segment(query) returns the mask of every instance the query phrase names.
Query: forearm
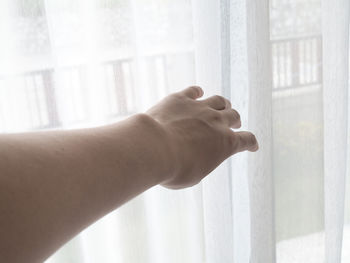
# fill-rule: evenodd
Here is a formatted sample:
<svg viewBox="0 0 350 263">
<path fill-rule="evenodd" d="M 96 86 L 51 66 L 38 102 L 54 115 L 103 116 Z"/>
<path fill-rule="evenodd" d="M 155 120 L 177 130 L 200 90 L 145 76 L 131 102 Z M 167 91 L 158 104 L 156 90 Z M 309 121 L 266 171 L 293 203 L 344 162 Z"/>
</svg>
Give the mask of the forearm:
<svg viewBox="0 0 350 263">
<path fill-rule="evenodd" d="M 0 135 L 0 257 L 7 262 L 27 262 L 43 260 L 63 244 L 91 223 L 151 187 L 161 182 L 172 169 L 169 165 L 169 151 L 165 134 L 157 123 L 144 115 L 137 115 L 116 124 L 98 128 L 67 131 L 59 131 L 5 135 Z"/>
</svg>

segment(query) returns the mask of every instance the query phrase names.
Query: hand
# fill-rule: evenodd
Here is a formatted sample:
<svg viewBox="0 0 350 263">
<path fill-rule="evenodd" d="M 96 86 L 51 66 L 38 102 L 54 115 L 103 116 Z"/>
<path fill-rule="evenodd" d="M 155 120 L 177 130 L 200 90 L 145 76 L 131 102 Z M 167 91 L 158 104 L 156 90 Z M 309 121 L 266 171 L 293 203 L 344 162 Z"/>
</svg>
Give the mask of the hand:
<svg viewBox="0 0 350 263">
<path fill-rule="evenodd" d="M 169 162 L 169 166 L 175 164 L 175 172 L 160 184 L 166 188 L 175 189 L 186 188 L 194 185 L 198 183 L 221 163 L 226 159 L 235 153 L 247 150 L 253 152 L 258 150 L 258 144 L 254 135 L 250 132 L 243 131 L 235 132 L 230 128 L 241 128 L 241 123 L 240 116 L 236 110 L 232 109 L 230 101 L 220 96 L 215 96 L 202 100 L 196 100 L 203 96 L 204 92 L 200 87 L 194 86 L 168 96 L 145 113 L 159 122 L 166 132 L 172 149 L 172 158 Z"/>
</svg>

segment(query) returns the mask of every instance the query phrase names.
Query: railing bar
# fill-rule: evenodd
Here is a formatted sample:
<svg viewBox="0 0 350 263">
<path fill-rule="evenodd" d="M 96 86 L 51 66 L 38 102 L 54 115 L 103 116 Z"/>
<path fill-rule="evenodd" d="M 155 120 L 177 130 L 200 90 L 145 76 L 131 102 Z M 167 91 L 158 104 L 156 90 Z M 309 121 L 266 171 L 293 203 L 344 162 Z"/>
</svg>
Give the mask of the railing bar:
<svg viewBox="0 0 350 263">
<path fill-rule="evenodd" d="M 36 109 L 35 100 L 33 99 L 35 95 L 34 92 L 33 83 L 31 77 L 31 75 L 28 75 L 24 78 L 25 88 L 28 92 L 28 101 L 30 109 L 30 119 L 31 121 L 30 126 L 33 127 L 35 126 L 37 121 L 36 116 Z M 18 88 L 21 86 L 15 86 Z M 17 90 L 16 90 L 17 92 L 19 91 Z"/>
<path fill-rule="evenodd" d="M 315 38 L 313 41 L 313 60 L 314 64 L 313 69 L 314 76 L 313 81 L 317 82 L 318 78 L 317 71 L 317 63 L 318 65 L 317 56 L 317 41 Z"/>
<path fill-rule="evenodd" d="M 287 42 L 286 45 L 286 70 L 287 68 L 286 75 L 287 82 L 286 84 L 287 86 L 291 85 L 291 74 L 292 76 L 291 67 L 291 63 L 290 65 L 291 57 L 290 58 L 291 53 L 290 42 Z"/>
<path fill-rule="evenodd" d="M 322 38 L 320 38 L 318 42 L 318 47 L 317 58 L 317 62 L 318 68 L 317 66 L 318 71 L 318 75 L 319 77 L 318 82 L 321 83 L 323 82 L 323 66 L 322 62 L 323 64 L 322 51 L 323 53 L 322 48 L 323 48 L 322 45 Z"/>
<path fill-rule="evenodd" d="M 305 41 L 303 41 L 299 44 L 301 44 L 301 54 L 302 70 L 302 84 L 305 84 L 306 82 L 306 69 L 305 52 Z"/>
<path fill-rule="evenodd" d="M 302 41 L 303 45 L 302 43 L 303 49 L 303 54 L 302 52 L 303 57 L 302 62 L 303 60 L 303 84 L 307 84 L 307 53 L 306 55 L 307 51 L 307 41 L 305 40 Z"/>
<path fill-rule="evenodd" d="M 273 84 L 275 88 L 279 86 L 279 82 L 278 67 L 277 63 L 278 59 L 277 46 L 279 44 L 273 43 L 272 44 L 272 56 L 273 74 Z"/>
<path fill-rule="evenodd" d="M 113 113 L 113 107 L 117 112 L 117 98 L 115 93 L 114 96 L 111 96 L 111 90 L 115 88 L 116 84 L 116 79 L 113 67 L 113 65 L 108 64 L 104 66 L 105 84 L 107 95 L 108 96 L 107 103 L 108 104 L 107 106 L 110 113 Z M 112 104 L 112 99 L 115 102 L 113 103 Z M 114 108 L 113 106 L 114 103 Z"/>
<path fill-rule="evenodd" d="M 291 43 L 287 42 L 285 44 L 285 71 L 286 85 L 284 86 L 289 86 L 290 84 L 290 78 L 289 61 L 289 44 Z"/>
<path fill-rule="evenodd" d="M 301 41 L 297 43 L 298 47 L 298 51 L 299 67 L 299 83 L 298 83 L 299 85 L 303 84 L 304 80 L 304 70 L 303 53 L 302 55 L 303 51 L 303 46 Z"/>
<path fill-rule="evenodd" d="M 129 76 L 130 85 L 132 88 L 132 93 L 133 107 L 132 111 L 136 111 L 137 110 L 136 90 L 136 83 L 135 78 L 136 80 L 135 69 L 135 63 L 134 61 L 130 61 L 128 62 L 129 66 L 129 70 L 130 78 Z"/>
<path fill-rule="evenodd" d="M 275 59 L 274 63 L 275 69 L 276 85 L 276 87 L 279 87 L 280 85 L 279 65 L 278 67 L 279 60 L 278 55 L 278 50 L 279 44 L 275 43 L 277 44 L 274 44 L 274 51 Z"/>
<path fill-rule="evenodd" d="M 77 117 L 77 110 L 75 101 L 74 86 L 74 82 L 73 80 L 75 68 L 71 68 L 65 72 L 67 72 L 67 74 L 65 74 L 65 78 L 67 75 L 69 79 L 69 89 L 70 93 L 69 95 L 73 112 L 74 112 L 74 116 Z"/>
<path fill-rule="evenodd" d="M 124 62 L 120 65 L 122 65 L 122 73 L 124 77 L 124 82 L 126 93 L 126 97 L 127 101 L 126 102 L 128 112 L 129 112 L 135 109 L 135 105 L 134 107 L 135 101 L 135 97 L 134 88 L 132 80 L 131 67 L 131 63 L 129 62 Z"/>
<path fill-rule="evenodd" d="M 314 80 L 314 64 L 315 66 L 313 54 L 314 52 L 313 44 L 314 40 L 310 40 L 310 55 L 309 53 L 310 59 L 310 82 L 313 82 Z"/>
<path fill-rule="evenodd" d="M 42 117 L 43 109 L 41 109 L 41 97 L 39 93 L 40 93 L 39 86 L 37 82 L 37 78 L 36 78 L 38 74 L 34 74 L 32 78 L 34 84 L 35 90 L 35 95 L 36 105 L 38 117 L 39 126 L 43 126 L 44 125 L 44 121 Z M 46 109 L 46 113 L 47 111 L 47 107 L 46 107 L 45 111 Z"/>
<path fill-rule="evenodd" d="M 281 61 L 280 54 L 280 44 L 279 44 L 275 47 L 277 47 L 276 52 L 277 50 L 277 65 L 276 69 L 277 67 L 278 83 L 278 87 L 281 87 L 282 85 L 282 80 L 280 72 L 280 62 L 281 64 L 280 59 Z"/>
<path fill-rule="evenodd" d="M 84 107 L 83 105 L 86 100 L 82 99 L 82 97 L 85 92 L 83 90 L 83 84 L 82 86 L 83 79 L 86 79 L 87 74 L 88 70 L 86 66 L 80 66 L 75 68 L 71 71 L 71 75 L 72 81 L 71 80 L 74 101 L 73 102 L 77 119 L 81 121 L 86 116 Z M 90 85 L 85 85 L 88 86 Z"/>
<path fill-rule="evenodd" d="M 291 47 L 291 86 L 297 86 L 298 81 L 299 77 L 299 59 L 298 46 L 298 42 L 292 42 L 290 43 Z"/>
<path fill-rule="evenodd" d="M 39 91 L 38 96 L 40 102 L 39 107 L 40 105 L 40 117 L 42 121 L 41 122 L 41 126 L 44 126 L 48 124 L 48 112 L 50 105 L 46 104 L 45 101 L 45 95 L 44 86 L 43 75 L 41 74 L 37 74 L 35 77 L 36 86 Z"/>
<path fill-rule="evenodd" d="M 154 65 L 155 69 L 156 87 L 157 85 L 158 97 L 160 98 L 166 95 L 168 90 L 168 84 L 166 79 L 165 60 L 166 59 L 162 56 L 155 58 Z"/>
<path fill-rule="evenodd" d="M 307 51 L 308 59 L 308 63 L 309 61 L 308 66 L 309 64 L 308 69 L 308 83 L 312 82 L 312 41 L 310 40 L 308 40 L 308 53 Z"/>
<path fill-rule="evenodd" d="M 317 38 L 315 39 L 321 39 L 322 37 L 322 35 L 318 34 L 313 34 L 315 35 L 299 36 L 284 38 L 275 38 L 271 39 L 271 42 L 276 43 L 282 42 L 286 42 L 291 41 L 289 42 L 296 41 L 305 40 Z"/>
<path fill-rule="evenodd" d="M 305 84 L 308 84 L 309 82 L 309 57 L 308 59 L 309 55 L 309 42 L 310 41 L 306 40 L 304 42 L 305 47 L 304 51 L 305 61 Z"/>
<path fill-rule="evenodd" d="M 303 88 L 311 86 L 314 86 L 321 85 L 320 83 L 316 82 L 312 82 L 310 83 L 302 84 L 298 86 L 294 87 L 296 86 L 292 86 L 278 87 L 273 90 L 275 91 L 280 91 L 285 90 L 296 89 Z"/>
<path fill-rule="evenodd" d="M 283 45 L 281 45 L 281 53 L 282 63 L 281 67 L 283 79 L 283 85 L 284 87 L 287 86 L 286 71 L 286 53 L 285 55 L 286 49 L 286 43 L 283 43 Z"/>
<path fill-rule="evenodd" d="M 309 43 L 306 39 L 304 42 L 305 48 L 304 52 L 305 60 L 304 59 L 305 63 L 305 82 L 306 84 L 309 83 L 309 63 L 308 59 L 309 53 Z"/>
<path fill-rule="evenodd" d="M 124 77 L 122 74 L 121 66 L 120 63 L 114 65 L 114 71 L 116 82 L 116 91 L 118 103 L 118 112 L 123 114 L 127 112 L 126 107 L 125 108 L 126 103 L 125 99 L 126 99 L 124 87 Z"/>
<path fill-rule="evenodd" d="M 315 62 L 315 58 L 314 54 L 315 50 L 314 45 L 314 39 L 310 41 L 311 49 L 310 53 L 311 59 L 311 82 L 315 81 L 315 71 L 314 73 L 316 63 Z"/>
<path fill-rule="evenodd" d="M 293 81 L 294 75 L 298 72 L 294 72 L 293 65 L 293 61 L 294 59 L 293 54 L 293 50 L 294 46 L 293 43 L 289 43 L 289 49 L 290 47 L 289 52 L 290 50 L 289 56 L 289 60 L 290 76 L 290 85 L 293 85 L 294 81 L 294 79 Z"/>
<path fill-rule="evenodd" d="M 281 43 L 280 48 L 280 67 L 281 81 L 281 85 L 282 87 L 286 86 L 285 83 L 285 75 L 284 71 L 285 66 L 284 49 L 285 43 Z"/>
</svg>

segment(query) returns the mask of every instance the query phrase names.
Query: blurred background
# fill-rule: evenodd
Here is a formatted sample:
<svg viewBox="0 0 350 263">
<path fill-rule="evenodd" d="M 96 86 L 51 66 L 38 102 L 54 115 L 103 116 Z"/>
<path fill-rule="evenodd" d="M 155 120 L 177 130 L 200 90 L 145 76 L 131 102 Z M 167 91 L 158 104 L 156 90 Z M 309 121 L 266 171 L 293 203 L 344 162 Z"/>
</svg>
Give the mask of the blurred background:
<svg viewBox="0 0 350 263">
<path fill-rule="evenodd" d="M 67 129 L 96 126 L 120 120 L 137 112 L 142 112 L 168 94 L 196 83 L 196 68 L 192 4 L 190 0 L 59 0 L 0 0 L 0 129 L 2 133 L 31 131 L 47 129 Z M 323 103 L 322 92 L 322 37 L 321 0 L 270 0 L 270 42 L 272 65 L 273 169 L 275 196 L 275 231 L 277 254 L 277 262 L 317 262 L 316 255 L 321 254 L 324 247 Z M 151 248 L 136 251 L 132 247 L 118 252 L 107 252 L 116 250 L 115 245 L 125 243 L 143 245 L 148 242 L 153 242 L 148 231 L 153 228 L 145 227 L 149 214 L 154 215 L 163 210 L 162 224 L 153 226 L 166 237 L 172 236 L 168 248 L 186 239 L 190 244 L 187 232 L 196 219 L 192 214 L 193 207 L 186 205 L 186 198 L 167 203 L 152 203 L 154 196 L 139 197 L 96 223 L 70 242 L 46 262 L 113 262 L 128 258 L 130 262 L 142 262 Z M 350 247 L 350 180 L 348 180 L 345 214 L 344 247 Z M 164 253 L 173 253 L 174 262 L 190 262 L 186 256 L 182 258 L 178 255 L 187 253 L 163 249 Z M 297 248 L 303 248 L 303 254 L 298 258 Z M 348 251 L 343 251 L 343 257 L 350 257 Z"/>
</svg>

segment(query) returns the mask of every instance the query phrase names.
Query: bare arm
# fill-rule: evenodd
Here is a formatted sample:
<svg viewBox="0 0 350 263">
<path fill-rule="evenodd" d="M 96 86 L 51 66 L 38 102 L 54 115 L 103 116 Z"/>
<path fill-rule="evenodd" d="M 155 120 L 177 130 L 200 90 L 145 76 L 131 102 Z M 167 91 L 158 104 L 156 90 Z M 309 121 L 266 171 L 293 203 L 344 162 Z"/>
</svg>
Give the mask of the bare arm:
<svg viewBox="0 0 350 263">
<path fill-rule="evenodd" d="M 196 100 L 202 93 L 200 88 L 192 87 L 181 92 L 170 95 L 144 114 L 137 114 L 116 124 L 95 128 L 66 131 L 55 131 L 0 135 L 0 258 L 6 262 L 36 262 L 44 260 L 75 235 L 95 221 L 151 187 L 159 184 L 172 189 L 188 187 L 196 184 L 223 161 L 234 153 L 245 150 L 255 151 L 258 147 L 254 135 L 248 132 L 233 132 L 230 127 L 240 128 L 239 114 L 232 109 L 229 102 L 219 97 L 213 97 L 200 101 Z"/>
</svg>

